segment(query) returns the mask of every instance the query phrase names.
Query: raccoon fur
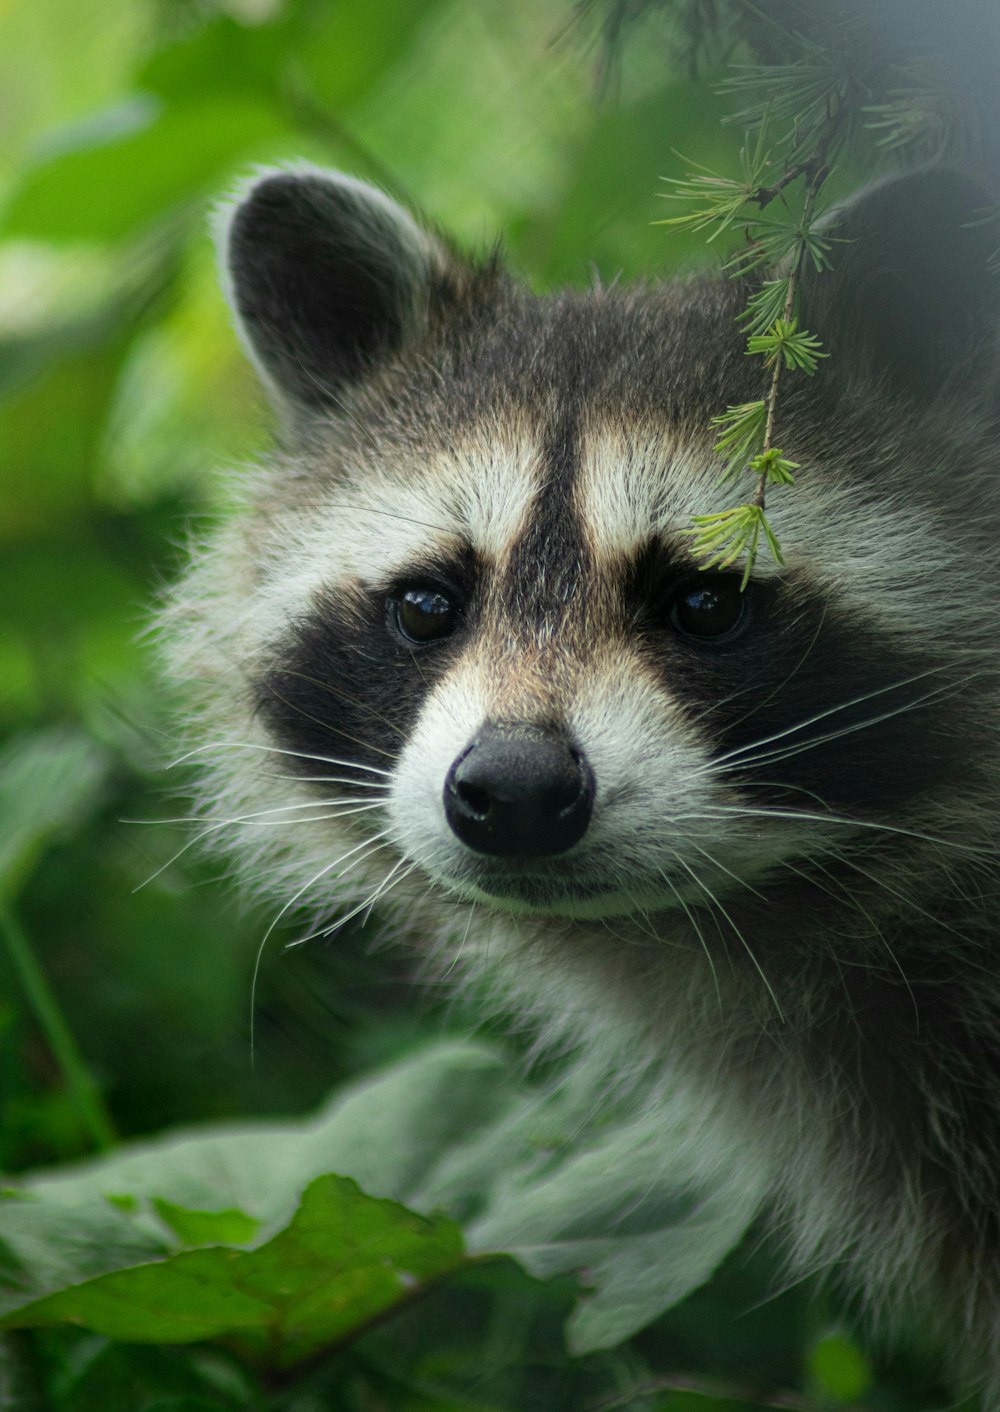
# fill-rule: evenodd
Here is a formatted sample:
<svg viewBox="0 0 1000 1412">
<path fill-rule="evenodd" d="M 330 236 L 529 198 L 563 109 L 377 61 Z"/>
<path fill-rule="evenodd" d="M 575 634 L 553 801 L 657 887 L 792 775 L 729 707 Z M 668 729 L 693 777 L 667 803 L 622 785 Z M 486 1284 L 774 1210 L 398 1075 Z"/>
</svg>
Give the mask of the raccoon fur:
<svg viewBox="0 0 1000 1412">
<path fill-rule="evenodd" d="M 430 969 L 460 975 L 535 1026 L 544 1043 L 597 1055 L 609 1074 L 650 1074 L 698 1116 L 705 1153 L 731 1149 L 766 1185 L 797 1269 L 846 1266 L 876 1315 L 899 1322 L 917 1313 L 937 1328 L 960 1374 L 1000 1408 L 1000 966 L 994 956 L 1000 814 L 997 294 L 979 188 L 947 169 L 913 172 L 868 189 L 839 213 L 832 271 L 803 278 L 803 315 L 831 356 L 816 379 L 786 379 L 779 443 L 800 465 L 795 486 L 768 501 L 787 563 L 759 558 L 745 593 L 735 570 L 705 572 L 691 555 L 690 517 L 739 502 L 743 486 L 722 486 L 710 418 L 762 392 L 735 320 L 748 292 L 723 276 L 535 296 L 495 256 L 468 260 L 375 188 L 341 174 L 298 166 L 258 175 L 227 208 L 219 225 L 225 274 L 240 333 L 281 418 L 280 447 L 268 464 L 241 473 L 239 511 L 196 552 L 161 620 L 170 671 L 188 690 L 204 817 L 255 887 L 312 912 L 321 928 L 385 900 Z"/>
</svg>

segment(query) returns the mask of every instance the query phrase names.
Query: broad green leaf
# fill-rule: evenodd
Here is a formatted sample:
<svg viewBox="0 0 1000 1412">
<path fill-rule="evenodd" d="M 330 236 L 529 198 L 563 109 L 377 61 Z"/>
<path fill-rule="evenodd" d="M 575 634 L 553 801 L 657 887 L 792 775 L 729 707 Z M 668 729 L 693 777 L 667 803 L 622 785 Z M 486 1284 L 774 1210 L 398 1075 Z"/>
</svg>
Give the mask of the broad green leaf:
<svg viewBox="0 0 1000 1412">
<path fill-rule="evenodd" d="M 94 143 L 87 128 L 80 144 L 28 169 L 11 197 L 0 233 L 59 241 L 111 241 L 130 235 L 181 206 L 199 203 L 237 165 L 273 150 L 289 134 L 280 116 L 266 102 L 229 96 L 222 100 L 206 100 L 161 110 L 151 102 L 145 124 L 113 140 Z"/>
<path fill-rule="evenodd" d="M 463 1264 L 460 1229 L 444 1217 L 424 1218 L 392 1202 L 366 1197 L 352 1180 L 324 1175 L 309 1185 L 288 1227 L 254 1250 L 238 1250 L 223 1245 L 178 1253 L 156 1261 L 114 1271 L 11 1309 L 2 1322 L 9 1327 L 34 1327 L 64 1323 L 86 1326 L 114 1339 L 145 1342 L 192 1342 L 223 1336 L 250 1358 L 265 1359 L 269 1367 L 288 1367 L 338 1339 L 348 1336 L 414 1293 L 423 1284 Z"/>
<path fill-rule="evenodd" d="M 160 1141 L 123 1150 L 107 1161 L 30 1182 L 34 1208 L 61 1212 L 72 1202 L 84 1227 L 92 1211 L 106 1212 L 110 1196 L 124 1220 L 123 1196 L 138 1199 L 134 1220 L 148 1222 L 147 1205 L 212 1213 L 235 1210 L 260 1223 L 259 1240 L 277 1238 L 307 1183 L 330 1170 L 357 1181 L 370 1198 L 389 1198 L 421 1212 L 447 1211 L 465 1222 L 470 1253 L 510 1252 L 536 1277 L 578 1274 L 588 1290 L 570 1324 L 571 1343 L 579 1351 L 613 1346 L 706 1280 L 738 1240 L 757 1209 L 761 1194 L 743 1171 L 722 1172 L 709 1184 L 693 1163 L 686 1129 L 654 1107 L 631 1116 L 594 1118 L 591 1076 L 583 1071 L 551 1093 L 517 1087 L 496 1055 L 481 1046 L 441 1043 L 348 1090 L 312 1123 L 261 1124 Z M 101 1304 L 50 1306 L 121 1338 L 128 1327 L 117 1292 L 114 1316 Z M 222 1297 L 214 1287 L 211 1315 L 193 1332 L 180 1313 L 164 1325 L 180 1340 L 223 1330 Z M 14 1258 L 20 1258 L 15 1204 L 6 1237 Z M 204 1267 L 196 1262 L 178 1267 L 199 1280 Z M 242 1318 L 256 1319 L 237 1301 L 229 1306 Z M 336 1260 L 336 1245 L 326 1244 L 327 1259 Z M 57 1284 L 43 1292 L 55 1300 Z"/>
</svg>

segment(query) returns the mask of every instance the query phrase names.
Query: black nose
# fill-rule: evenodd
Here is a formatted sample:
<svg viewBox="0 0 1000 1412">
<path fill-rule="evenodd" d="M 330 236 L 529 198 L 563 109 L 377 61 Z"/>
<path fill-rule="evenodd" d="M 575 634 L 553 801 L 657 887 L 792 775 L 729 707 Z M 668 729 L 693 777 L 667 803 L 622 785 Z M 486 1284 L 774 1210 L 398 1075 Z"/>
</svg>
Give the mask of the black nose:
<svg viewBox="0 0 1000 1412">
<path fill-rule="evenodd" d="M 462 842 L 477 852 L 499 856 L 543 856 L 564 853 L 583 837 L 590 821 L 594 791 L 593 775 L 585 758 L 561 733 L 528 724 L 495 723 L 486 725 L 453 764 L 444 785 L 444 807 L 449 826 Z"/>
</svg>

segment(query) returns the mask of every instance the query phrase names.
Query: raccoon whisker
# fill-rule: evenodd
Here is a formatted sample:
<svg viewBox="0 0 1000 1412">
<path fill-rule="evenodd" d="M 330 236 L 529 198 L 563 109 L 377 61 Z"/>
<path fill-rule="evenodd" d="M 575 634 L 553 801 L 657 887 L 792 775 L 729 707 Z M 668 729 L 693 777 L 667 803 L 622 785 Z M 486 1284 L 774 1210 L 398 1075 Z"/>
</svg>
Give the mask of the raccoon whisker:
<svg viewBox="0 0 1000 1412">
<path fill-rule="evenodd" d="M 307 818 L 245 820 L 237 818 L 223 821 L 228 824 L 248 823 L 250 827 L 267 828 L 275 828 L 290 827 L 298 824 L 313 823 L 341 819 L 349 816 L 372 811 L 381 807 L 379 802 L 355 803 L 349 807 L 339 808 L 330 812 L 311 815 Z"/>
<path fill-rule="evenodd" d="M 306 719 L 311 721 L 322 729 L 350 741 L 364 750 L 370 750 L 391 760 L 394 758 L 391 752 L 364 741 L 352 735 L 348 732 L 338 728 L 306 711 L 296 704 L 289 701 L 271 687 L 271 694 L 284 705 Z"/>
<path fill-rule="evenodd" d="M 333 696 L 365 708 L 372 717 L 380 721 L 388 728 L 404 739 L 405 733 L 398 724 L 363 700 L 332 681 L 325 681 L 300 671 L 284 669 L 281 675 L 301 680 L 322 690 Z"/>
<path fill-rule="evenodd" d="M 349 858 L 361 853 L 349 869 L 344 870 L 337 875 L 342 877 L 378 849 L 389 831 L 383 831 L 365 840 L 324 866 L 287 900 L 270 923 L 262 938 L 257 950 L 251 983 L 250 1006 L 250 1036 L 251 1058 L 254 1052 L 255 1020 L 255 999 L 261 961 L 266 944 L 282 920 L 313 887 Z"/>
<path fill-rule="evenodd" d="M 425 688 L 430 689 L 430 683 L 427 678 L 420 663 L 418 655 L 415 652 L 412 656 L 412 664 L 424 684 Z"/>
<path fill-rule="evenodd" d="M 733 723 L 739 726 L 764 709 L 779 696 L 800 671 L 811 655 L 819 639 L 826 620 L 829 603 L 829 597 L 823 603 L 815 629 L 805 649 L 792 669 L 768 693 L 765 697 L 742 716 Z"/>
<path fill-rule="evenodd" d="M 212 821 L 205 827 L 204 820 L 196 818 L 187 822 L 200 831 L 179 848 L 156 869 L 132 889 L 132 895 L 137 894 L 171 867 L 186 853 L 212 835 L 226 827 L 242 821 L 238 819 L 228 819 Z M 187 821 L 166 819 L 168 820 L 137 820 L 136 823 L 161 823 L 165 824 L 182 823 Z"/>
<path fill-rule="evenodd" d="M 877 821 L 846 817 L 830 813 L 813 813 L 805 811 L 764 808 L 722 804 L 703 806 L 698 814 L 677 816 L 678 820 L 704 817 L 743 816 L 761 819 L 782 819 L 837 824 L 845 827 L 870 830 L 919 840 L 975 858 L 982 858 L 987 861 L 996 861 L 996 851 L 993 847 L 973 845 L 920 831 Z"/>
<path fill-rule="evenodd" d="M 821 808 L 825 807 L 825 801 L 818 793 L 803 786 L 790 784 L 782 780 L 739 779 L 739 791 L 752 788 L 767 788 L 777 791 L 801 793 L 816 802 Z"/>
<path fill-rule="evenodd" d="M 367 440 L 375 452 L 381 456 L 381 449 L 374 435 L 350 409 L 346 401 L 340 397 L 330 388 L 320 384 L 325 397 L 336 406 L 338 410 Z M 319 384 L 320 380 L 313 375 L 315 381 Z"/>
<path fill-rule="evenodd" d="M 783 870 L 791 873 L 803 880 L 808 886 L 817 888 L 826 895 L 839 902 L 846 897 L 851 903 L 865 918 L 873 929 L 877 928 L 878 924 L 872 914 L 864 906 L 855 893 L 832 874 L 830 870 L 814 857 L 808 860 L 809 868 L 823 874 L 827 882 L 822 881 L 806 868 L 789 860 L 783 860 L 780 866 Z M 836 854 L 837 861 L 842 861 L 839 854 Z"/>
<path fill-rule="evenodd" d="M 649 937 L 655 950 L 662 950 L 664 939 L 657 931 L 652 919 L 650 906 L 643 907 L 636 903 L 635 911 L 632 915 L 631 919 L 634 923 L 637 917 L 641 917 L 644 924 L 640 929 Z M 669 880 L 666 880 L 669 887 Z"/>
<path fill-rule="evenodd" d="M 179 825 L 195 828 L 205 825 L 212 826 L 243 823 L 257 820 L 267 816 L 299 810 L 315 810 L 343 806 L 379 807 L 378 801 L 373 802 L 363 797 L 355 798 L 346 797 L 304 802 L 292 803 L 223 818 L 211 815 L 204 815 L 200 817 L 181 816 L 152 819 L 121 819 L 122 823 L 141 825 Z M 295 822 L 291 820 L 282 821 L 277 822 Z"/>
<path fill-rule="evenodd" d="M 722 994 L 714 959 L 697 917 L 688 905 L 679 890 L 664 869 L 656 869 L 685 914 L 699 942 L 709 966 L 717 996 L 720 1012 L 724 1012 Z M 678 862 L 676 852 L 671 849 L 673 855 Z"/>
<path fill-rule="evenodd" d="M 173 768 L 188 761 L 197 755 L 213 751 L 233 749 L 256 750 L 285 756 L 297 759 L 308 760 L 348 769 L 362 769 L 392 779 L 392 772 L 364 762 L 347 761 L 324 755 L 314 754 L 282 748 L 263 743 L 236 741 L 218 741 L 190 750 L 166 766 L 166 768 Z"/>
<path fill-rule="evenodd" d="M 323 867 L 313 877 L 288 899 L 271 922 L 262 940 L 261 946 L 265 944 L 280 922 L 302 897 L 318 882 L 326 877 L 348 859 L 366 850 L 373 853 L 387 836 L 387 831 L 383 831 L 364 840 Z M 363 853 L 361 858 L 356 858 L 350 869 L 337 874 L 339 878 L 344 876 L 368 856 L 368 853 Z"/>
<path fill-rule="evenodd" d="M 974 939 L 963 933 L 941 918 L 929 912 L 910 895 L 893 886 L 886 880 L 870 872 L 848 854 L 838 855 L 838 861 L 860 874 L 874 885 L 899 900 L 909 910 L 932 922 L 935 926 L 949 933 L 967 945 L 976 946 Z M 992 974 L 991 968 L 983 966 L 976 967 L 987 974 Z M 970 967 L 976 964 L 968 957 L 966 962 Z"/>
<path fill-rule="evenodd" d="M 144 889 L 171 867 L 188 851 L 221 826 L 217 825 L 205 830 L 189 840 L 153 872 L 146 877 L 132 889 L 132 896 Z"/>
<path fill-rule="evenodd" d="M 758 755 L 749 753 L 734 762 L 730 758 L 720 771 L 736 769 L 764 762 L 777 763 L 832 741 L 869 728 L 921 707 L 930 701 L 958 693 L 972 677 L 957 683 L 951 683 L 884 712 L 847 725 L 797 744 L 771 751 L 765 751 Z"/>
<path fill-rule="evenodd" d="M 656 933 L 648 910 L 642 907 L 635 900 L 634 909 L 629 914 L 629 922 L 650 939 L 650 944 L 638 940 L 633 936 L 624 935 L 613 928 L 609 918 L 603 917 L 598 920 L 605 931 L 626 946 L 662 950 L 665 943 L 663 938 Z M 630 900 L 633 895 L 623 888 Z"/>
<path fill-rule="evenodd" d="M 784 868 L 800 877 L 809 884 L 819 886 L 821 890 L 838 902 L 845 896 L 850 900 L 851 906 L 865 918 L 869 925 L 871 934 L 885 950 L 894 967 L 898 972 L 910 998 L 917 1032 L 921 1029 L 921 1018 L 918 1002 L 911 983 L 902 964 L 877 920 L 865 906 L 857 894 L 832 877 L 828 869 L 815 858 L 810 863 L 829 879 L 830 886 L 823 886 L 805 870 L 786 860 Z M 909 901 L 901 893 L 888 889 L 904 900 Z M 853 1006 L 850 1011 L 853 1015 Z"/>
<path fill-rule="evenodd" d="M 764 895 L 712 855 L 709 851 L 698 844 L 696 840 L 689 837 L 688 841 L 692 847 L 702 855 L 711 866 L 716 868 L 723 872 L 739 885 L 742 890 L 750 893 L 762 901 L 766 900 Z"/>
<path fill-rule="evenodd" d="M 145 878 L 132 889 L 133 896 L 146 887 L 180 859 L 184 854 L 224 828 L 244 823 L 257 827 L 283 827 L 296 823 L 323 821 L 342 817 L 380 807 L 379 802 L 363 801 L 345 801 L 348 807 L 305 819 L 266 820 L 251 814 L 212 821 L 204 828 L 204 820 L 198 819 L 189 820 L 177 819 L 128 821 L 139 823 L 160 823 L 164 824 L 189 823 L 200 831 L 172 854 L 163 864 Z M 280 806 L 284 808 L 302 808 L 307 807 L 330 808 L 330 800 L 313 805 Z M 263 814 L 280 811 L 265 810 L 256 812 Z"/>
<path fill-rule="evenodd" d="M 362 919 L 362 927 L 366 926 L 369 921 L 374 904 L 389 891 L 395 887 L 416 871 L 419 865 L 415 862 L 410 862 L 403 872 L 399 874 L 399 868 L 407 860 L 401 859 L 399 864 L 386 878 L 377 891 L 369 900 Z"/>
<path fill-rule="evenodd" d="M 707 900 L 727 922 L 742 946 L 761 979 L 774 1005 L 779 1020 L 784 1023 L 784 1015 L 776 994 L 750 945 L 741 930 L 728 911 L 709 887 L 680 855 L 676 854 L 676 859 L 679 864 L 688 874 L 697 888 L 704 894 Z"/>
<path fill-rule="evenodd" d="M 460 944 L 445 971 L 435 978 L 440 982 L 445 982 L 459 963 L 468 941 L 473 921 L 476 916 L 476 908 L 470 905 L 468 909 L 468 921 Z"/>
<path fill-rule="evenodd" d="M 704 768 L 708 771 L 750 752 L 756 751 L 796 733 L 826 718 L 875 698 L 903 688 L 927 677 L 949 669 L 946 663 L 865 693 L 823 710 L 790 726 L 747 745 L 738 747 L 717 757 Z M 975 673 L 962 680 L 961 685 L 974 678 Z"/>
<path fill-rule="evenodd" d="M 268 774 L 266 778 L 278 781 L 298 783 L 337 784 L 374 791 L 379 791 L 388 798 L 391 791 L 388 783 L 381 781 L 358 780 L 347 777 L 328 775 Z"/>
<path fill-rule="evenodd" d="M 745 747 L 748 753 L 738 760 L 728 756 L 723 764 L 717 760 L 702 768 L 704 773 L 725 773 L 760 764 L 779 764 L 800 754 L 853 734 L 862 732 L 911 711 L 919 709 L 931 701 L 958 693 L 962 688 L 962 684 L 943 687 L 883 712 L 814 737 L 773 750 L 763 751 L 759 754 L 752 753 L 753 747 Z"/>
<path fill-rule="evenodd" d="M 742 715 L 735 718 L 731 725 L 737 726 L 742 724 L 764 709 L 778 696 L 801 669 L 812 652 L 819 638 L 822 627 L 825 621 L 828 603 L 824 603 L 817 626 L 809 643 L 797 662 L 781 681 L 770 690 L 766 696 Z M 755 689 L 759 677 L 750 676 L 746 685 L 732 690 L 704 707 L 693 716 L 692 720 L 696 723 L 707 717 L 712 717 L 720 709 L 732 703 Z"/>
<path fill-rule="evenodd" d="M 306 711 L 299 705 L 290 701 L 271 687 L 271 694 L 284 705 L 306 719 L 311 721 L 322 729 L 350 741 L 364 750 L 370 750 L 391 760 L 394 758 L 391 752 L 359 738 Z M 304 680 L 328 690 L 336 696 L 336 691 L 330 686 L 300 674 L 290 672 L 285 675 L 300 676 Z M 364 704 L 342 692 L 343 699 L 352 700 L 357 704 Z M 402 737 L 403 733 L 398 727 L 394 727 Z M 372 711 L 373 716 L 379 714 Z"/>
<path fill-rule="evenodd" d="M 304 936 L 286 943 L 285 950 L 295 949 L 314 939 L 330 936 L 363 912 L 365 916 L 362 925 L 366 924 L 372 908 L 381 897 L 413 872 L 419 866 L 404 857 L 399 860 L 365 900 L 358 904 L 344 915 L 331 924 L 324 923 L 322 927 Z M 400 870 L 405 868 L 401 875 Z"/>
<path fill-rule="evenodd" d="M 367 505 L 343 502 L 344 508 L 363 513 L 368 513 L 394 519 L 403 523 L 432 529 L 444 534 L 451 534 L 455 533 L 455 527 L 433 522 Z"/>
</svg>

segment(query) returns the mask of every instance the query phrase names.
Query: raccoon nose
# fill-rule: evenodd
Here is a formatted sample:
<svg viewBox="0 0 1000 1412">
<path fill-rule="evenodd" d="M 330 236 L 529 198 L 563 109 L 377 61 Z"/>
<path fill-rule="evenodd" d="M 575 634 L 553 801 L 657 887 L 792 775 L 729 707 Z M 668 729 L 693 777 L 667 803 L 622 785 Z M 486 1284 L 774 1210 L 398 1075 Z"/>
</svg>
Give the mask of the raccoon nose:
<svg viewBox="0 0 1000 1412">
<path fill-rule="evenodd" d="M 461 841 L 475 851 L 496 856 L 546 856 L 565 852 L 584 836 L 591 818 L 594 790 L 593 774 L 584 756 L 560 733 L 527 724 L 498 723 L 485 726 L 450 768 L 444 787 L 444 809 L 450 828 Z"/>
</svg>

